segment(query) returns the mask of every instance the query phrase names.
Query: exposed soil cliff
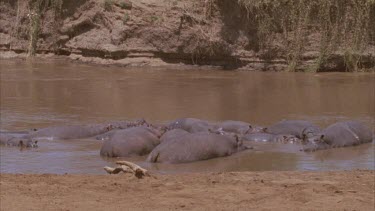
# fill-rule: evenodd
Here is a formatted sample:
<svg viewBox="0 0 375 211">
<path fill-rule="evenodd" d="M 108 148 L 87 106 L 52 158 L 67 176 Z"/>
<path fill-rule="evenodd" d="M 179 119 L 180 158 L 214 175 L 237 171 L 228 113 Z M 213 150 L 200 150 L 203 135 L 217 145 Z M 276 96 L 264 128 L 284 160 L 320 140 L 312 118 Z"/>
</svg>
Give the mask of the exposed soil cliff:
<svg viewBox="0 0 375 211">
<path fill-rule="evenodd" d="M 37 49 L 37 53 L 50 53 L 68 56 L 73 59 L 82 61 L 109 64 L 132 65 L 155 65 L 178 64 L 219 65 L 228 68 L 238 68 L 260 70 L 286 70 L 289 64 L 284 50 L 289 47 L 284 45 L 276 35 L 271 41 L 272 45 L 266 49 L 260 47 L 258 28 L 257 24 L 252 24 L 247 15 L 248 11 L 236 1 L 229 0 L 215 1 L 208 0 L 204 1 L 194 0 L 187 1 L 169 0 L 162 1 L 154 0 L 141 0 L 137 1 L 125 0 L 64 0 L 61 9 L 58 14 L 47 5 L 41 13 L 41 22 Z M 3 54 L 7 51 L 19 53 L 26 53 L 29 45 L 30 21 L 30 6 L 28 0 L 0 0 L 0 48 Z M 319 33 L 309 33 L 307 43 L 296 70 L 308 70 L 316 61 L 319 57 Z M 344 60 L 344 53 L 336 50 L 317 71 L 344 71 L 350 68 Z M 373 69 L 375 65 L 375 47 L 374 42 L 370 41 L 361 52 L 361 58 L 358 63 L 362 69 Z"/>
</svg>

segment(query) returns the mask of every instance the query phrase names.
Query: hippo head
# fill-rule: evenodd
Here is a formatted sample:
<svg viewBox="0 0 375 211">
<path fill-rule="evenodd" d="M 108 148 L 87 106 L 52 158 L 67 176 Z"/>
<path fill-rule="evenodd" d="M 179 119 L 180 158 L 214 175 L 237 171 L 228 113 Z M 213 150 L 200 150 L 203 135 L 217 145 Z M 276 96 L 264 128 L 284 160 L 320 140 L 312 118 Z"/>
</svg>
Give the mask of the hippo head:
<svg viewBox="0 0 375 211">
<path fill-rule="evenodd" d="M 236 134 L 234 134 L 234 138 L 237 151 L 238 152 L 248 149 L 253 149 L 253 147 L 244 145 L 243 142 L 243 138 L 240 136 Z"/>
<path fill-rule="evenodd" d="M 328 142 L 324 139 L 324 135 L 322 134 L 318 134 L 320 135 L 316 135 L 308 137 L 307 135 L 304 135 L 303 139 L 303 143 L 304 145 L 302 151 L 310 152 L 322 149 L 326 149 L 330 146 Z"/>
<path fill-rule="evenodd" d="M 249 125 L 249 129 L 244 133 L 246 134 L 255 133 L 259 133 L 266 132 L 264 131 L 268 128 L 264 128 L 259 126 L 253 126 Z"/>
<path fill-rule="evenodd" d="M 37 145 L 38 141 L 35 141 L 22 139 L 18 141 L 17 146 L 23 148 L 36 148 L 39 146 Z"/>
<path fill-rule="evenodd" d="M 170 129 L 166 126 L 162 125 L 156 128 L 161 132 L 161 136 L 162 135 L 168 131 Z"/>
<path fill-rule="evenodd" d="M 219 128 L 216 130 L 214 130 L 210 128 L 208 128 L 208 132 L 211 133 L 222 135 L 229 135 L 229 133 L 224 131 L 223 128 Z"/>
<path fill-rule="evenodd" d="M 293 135 L 289 135 L 285 134 L 286 135 L 277 135 L 274 137 L 274 141 L 282 143 L 301 143 L 302 141 L 302 140 Z"/>
<path fill-rule="evenodd" d="M 112 130 L 116 127 L 112 124 L 109 124 L 106 128 L 107 132 Z"/>
<path fill-rule="evenodd" d="M 150 125 L 146 120 L 142 118 L 143 119 L 136 120 L 135 122 L 135 126 L 145 126 L 150 127 Z"/>
<path fill-rule="evenodd" d="M 307 127 L 303 129 L 299 137 L 297 138 L 301 138 L 305 140 L 307 136 L 309 138 L 315 136 L 317 132 L 316 133 L 316 128 L 311 127 Z"/>
</svg>

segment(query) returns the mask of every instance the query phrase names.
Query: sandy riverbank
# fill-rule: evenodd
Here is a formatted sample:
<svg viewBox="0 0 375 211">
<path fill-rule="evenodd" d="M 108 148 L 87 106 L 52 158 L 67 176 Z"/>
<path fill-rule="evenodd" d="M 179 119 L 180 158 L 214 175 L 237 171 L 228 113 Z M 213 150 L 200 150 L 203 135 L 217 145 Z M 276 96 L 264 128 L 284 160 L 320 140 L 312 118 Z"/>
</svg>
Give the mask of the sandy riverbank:
<svg viewBox="0 0 375 211">
<path fill-rule="evenodd" d="M 138 179 L 130 175 L 25 175 L 1 174 L 1 192 L 0 196 L 1 202 L 1 210 L 125 210 L 169 210 L 173 209 L 198 210 L 310 210 L 374 210 L 374 177 L 375 171 L 365 170 L 356 170 L 354 171 L 320 172 L 246 172 L 224 173 L 207 173 L 172 175 L 157 175 L 142 179 Z"/>
</svg>

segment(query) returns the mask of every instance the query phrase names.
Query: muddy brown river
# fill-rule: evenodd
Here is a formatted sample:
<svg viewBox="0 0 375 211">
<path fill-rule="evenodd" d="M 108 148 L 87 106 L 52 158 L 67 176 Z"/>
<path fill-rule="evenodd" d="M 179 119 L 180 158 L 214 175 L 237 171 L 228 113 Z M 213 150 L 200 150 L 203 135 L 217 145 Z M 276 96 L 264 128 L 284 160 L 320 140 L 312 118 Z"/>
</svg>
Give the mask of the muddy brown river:
<svg viewBox="0 0 375 211">
<path fill-rule="evenodd" d="M 159 123 L 183 117 L 194 117 L 211 121 L 238 120 L 265 126 L 283 119 L 302 119 L 309 120 L 323 127 L 338 121 L 353 119 L 361 121 L 373 129 L 375 110 L 375 73 L 289 73 L 228 71 L 149 67 L 135 68 L 108 67 L 73 63 L 62 60 L 28 62 L 20 60 L 0 60 L 0 99 L 1 131 L 23 130 L 58 125 L 64 125 L 144 118 L 152 122 Z M 255 150 L 247 150 L 229 157 L 220 158 L 186 164 L 152 164 L 144 162 L 145 157 L 137 157 L 128 159 L 149 169 L 163 173 L 218 171 L 306 170 L 324 170 L 374 169 L 374 143 L 353 147 L 325 150 L 312 153 L 299 152 L 296 146 L 289 144 L 259 144 L 254 146 Z M 101 141 L 90 139 L 47 141 L 40 143 L 37 149 L 25 150 L 9 147 L 0 147 L 0 173 L 42 173 L 105 174 L 103 167 L 107 165 L 114 166 L 114 159 L 105 159 L 100 157 L 99 152 Z"/>
</svg>

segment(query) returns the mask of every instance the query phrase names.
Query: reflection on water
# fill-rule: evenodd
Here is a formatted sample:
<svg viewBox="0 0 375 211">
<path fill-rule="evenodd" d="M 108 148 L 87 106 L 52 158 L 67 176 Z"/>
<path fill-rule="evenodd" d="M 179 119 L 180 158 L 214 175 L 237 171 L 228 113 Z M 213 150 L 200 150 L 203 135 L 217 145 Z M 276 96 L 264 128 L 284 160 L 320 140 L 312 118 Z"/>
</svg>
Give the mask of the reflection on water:
<svg viewBox="0 0 375 211">
<path fill-rule="evenodd" d="M 133 119 L 143 117 L 154 122 L 163 122 L 181 117 L 193 117 L 216 121 L 229 119 L 240 120 L 261 125 L 268 125 L 283 119 L 306 119 L 323 126 L 342 120 L 355 119 L 365 122 L 369 127 L 374 128 L 374 102 L 375 78 L 374 74 L 338 73 L 311 74 L 299 73 L 286 73 L 242 72 L 203 70 L 178 70 L 174 69 L 101 67 L 68 63 L 57 60 L 46 63 L 30 63 L 14 60 L 0 60 L 0 122 L 1 130 L 21 130 L 55 125 L 100 122 L 111 120 Z M 132 159 L 153 170 L 170 173 L 184 171 L 227 171 L 250 170 L 322 170 L 367 168 L 374 169 L 374 156 L 373 143 L 360 146 L 342 149 L 329 150 L 312 153 L 303 153 L 288 146 L 275 150 L 275 146 L 256 146 L 256 151 L 246 151 L 230 157 L 214 159 L 191 164 L 173 165 L 144 163 L 144 157 Z M 113 160 L 104 160 L 98 156 L 101 143 L 91 140 L 76 140 L 39 143 L 40 149 L 20 151 L 14 148 L 1 147 L 1 172 L 44 173 L 104 173 L 101 168 L 106 165 L 113 165 Z"/>
</svg>

